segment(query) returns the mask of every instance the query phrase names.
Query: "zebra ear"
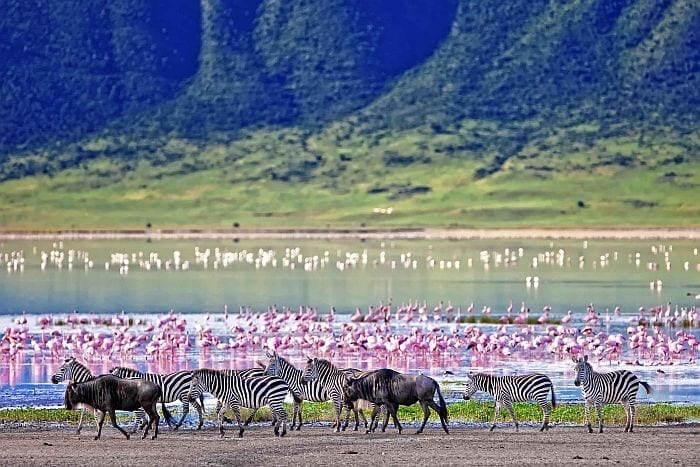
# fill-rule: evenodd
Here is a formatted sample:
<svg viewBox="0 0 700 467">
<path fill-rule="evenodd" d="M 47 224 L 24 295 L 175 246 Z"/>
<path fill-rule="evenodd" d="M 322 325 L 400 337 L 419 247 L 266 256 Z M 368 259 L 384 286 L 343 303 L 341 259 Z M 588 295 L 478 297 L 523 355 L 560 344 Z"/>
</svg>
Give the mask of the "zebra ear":
<svg viewBox="0 0 700 467">
<path fill-rule="evenodd" d="M 585 362 L 589 361 L 588 360 L 588 355 L 584 355 L 583 360 Z"/>
<path fill-rule="evenodd" d="M 571 358 L 571 360 L 575 363 L 579 363 L 579 361 L 577 357 L 572 355 Z"/>
<path fill-rule="evenodd" d="M 268 350 L 270 349 L 266 349 L 266 356 L 269 358 L 273 358 L 274 356 L 275 355 Z"/>
</svg>

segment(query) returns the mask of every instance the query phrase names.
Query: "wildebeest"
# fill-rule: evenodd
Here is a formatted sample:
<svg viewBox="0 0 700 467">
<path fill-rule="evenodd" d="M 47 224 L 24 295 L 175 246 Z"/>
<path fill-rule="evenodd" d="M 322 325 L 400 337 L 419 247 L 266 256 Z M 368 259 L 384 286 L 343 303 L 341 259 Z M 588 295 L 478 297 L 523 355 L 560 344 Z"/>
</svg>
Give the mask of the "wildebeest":
<svg viewBox="0 0 700 467">
<path fill-rule="evenodd" d="M 140 408 L 144 410 L 150 419 L 144 430 L 142 438 L 145 438 L 151 426 L 155 425 L 152 439 L 157 439 L 159 416 L 156 410 L 156 406 L 162 396 L 162 392 L 158 385 L 149 381 L 138 379 L 122 379 L 112 375 L 104 375 L 82 383 L 71 382 L 67 387 L 64 400 L 65 407 L 70 410 L 84 406 L 89 406 L 100 411 L 98 418 L 98 430 L 95 440 L 100 438 L 105 415 L 109 413 L 112 425 L 129 439 L 129 434 L 116 423 L 116 410 L 134 411 Z"/>
<path fill-rule="evenodd" d="M 358 377 L 348 377 L 343 389 L 346 403 L 351 403 L 359 399 L 363 399 L 375 404 L 370 423 L 370 428 L 374 423 L 381 405 L 385 405 L 396 426 L 401 434 L 402 427 L 397 417 L 397 410 L 399 405 L 409 406 L 419 401 L 423 410 L 424 416 L 423 423 L 416 433 L 417 434 L 422 432 L 430 415 L 430 406 L 438 413 L 443 428 L 449 435 L 447 407 L 437 382 L 428 376 L 420 375 L 407 375 L 385 368 L 374 371 L 365 373 Z M 436 404 L 434 400 L 435 393 L 437 393 L 440 405 Z"/>
</svg>

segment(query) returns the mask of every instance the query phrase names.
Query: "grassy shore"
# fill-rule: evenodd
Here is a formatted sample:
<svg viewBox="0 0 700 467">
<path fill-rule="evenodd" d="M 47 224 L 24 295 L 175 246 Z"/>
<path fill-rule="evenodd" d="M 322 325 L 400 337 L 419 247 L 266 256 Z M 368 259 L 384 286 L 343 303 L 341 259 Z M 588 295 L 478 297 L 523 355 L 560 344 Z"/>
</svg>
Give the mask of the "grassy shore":
<svg viewBox="0 0 700 467">
<path fill-rule="evenodd" d="M 651 425 L 675 423 L 690 423 L 700 421 L 700 405 L 674 405 L 662 403 L 637 405 L 636 423 L 640 425 Z M 63 422 L 73 424 L 78 422 L 80 412 L 56 408 L 13 408 L 0 410 L 0 423 L 28 422 L 33 423 L 50 423 Z M 494 408 L 493 402 L 483 402 L 469 401 L 450 403 L 448 409 L 450 422 L 469 423 L 489 423 L 493 420 Z M 584 412 L 582 404 L 560 404 L 552 411 L 551 420 L 554 424 L 570 424 L 579 425 L 584 423 Z M 305 422 L 332 422 L 334 418 L 333 406 L 329 403 L 307 403 L 303 405 L 303 417 Z M 542 411 L 535 403 L 519 403 L 514 406 L 519 423 L 540 423 L 542 419 Z M 620 405 L 608 405 L 603 408 L 604 425 L 620 425 L 625 423 L 625 413 Z M 422 420 L 422 413 L 419 405 L 415 405 L 408 407 L 400 407 L 398 415 L 401 421 L 410 423 Z M 272 419 L 268 408 L 262 408 L 256 416 L 256 421 L 264 421 Z M 502 410 L 499 420 L 508 424 L 511 420 L 506 410 Z M 430 421 L 439 422 L 436 414 L 432 413 Z M 206 416 L 210 421 L 215 419 L 211 413 Z M 172 409 L 175 416 L 179 411 L 177 407 Z M 241 415 L 248 417 L 245 408 Z M 86 420 L 91 421 L 92 417 L 88 416 Z M 291 414 L 291 405 L 287 410 Z"/>
</svg>

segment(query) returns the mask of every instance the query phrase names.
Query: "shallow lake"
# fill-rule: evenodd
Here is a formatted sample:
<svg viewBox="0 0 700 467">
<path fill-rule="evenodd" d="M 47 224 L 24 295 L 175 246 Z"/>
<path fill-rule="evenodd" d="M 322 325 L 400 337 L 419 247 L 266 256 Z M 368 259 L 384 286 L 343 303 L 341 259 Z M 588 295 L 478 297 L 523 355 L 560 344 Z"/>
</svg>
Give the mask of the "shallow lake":
<svg viewBox="0 0 700 467">
<path fill-rule="evenodd" d="M 593 332 L 626 335 L 628 327 L 651 309 L 666 310 L 666 317 L 679 317 L 699 303 L 693 295 L 700 293 L 700 245 L 691 241 L 500 241 L 487 240 L 449 241 L 386 240 L 326 241 L 311 240 L 173 241 L 120 240 L 108 241 L 0 241 L 0 257 L 5 268 L 0 273 L 0 321 L 5 329 L 26 320 L 30 335 L 39 336 L 38 319 L 48 316 L 63 334 L 99 327 L 91 324 L 68 327 L 70 315 L 99 317 L 95 322 L 125 313 L 144 322 L 170 312 L 185 317 L 192 342 L 198 327 L 210 326 L 221 341 L 236 333 L 221 317 L 223 312 L 262 314 L 271 307 L 312 310 L 321 321 L 333 309 L 338 316 L 329 336 L 341 334 L 358 307 L 366 317 L 368 309 L 391 304 L 393 310 L 414 306 L 430 317 L 395 326 L 387 332 L 406 336 L 417 331 L 466 334 L 465 326 L 472 325 L 485 334 L 496 334 L 498 324 L 479 324 L 480 316 L 503 317 L 511 306 L 513 316 L 528 308 L 531 317 L 540 317 L 547 306 L 551 322 L 558 323 L 571 309 L 576 326 L 583 329 L 588 308 L 593 307 L 600 318 Z M 511 373 L 543 370 L 553 378 L 560 400 L 579 400 L 580 392 L 573 387 L 570 359 L 521 351 L 495 359 L 476 358 L 475 348 L 445 352 L 380 354 L 346 353 L 336 350 L 326 356 L 341 366 L 372 368 L 385 365 L 406 371 L 422 371 L 444 382 L 451 399 L 458 397 L 459 385 L 469 370 Z M 13 357 L 0 355 L 0 406 L 29 405 L 60 405 L 64 387 L 48 384 L 50 376 L 74 349 L 63 347 L 61 358 L 43 351 L 36 353 L 28 346 Z M 700 370 L 688 351 L 667 362 L 635 353 L 626 347 L 616 363 L 600 360 L 601 370 L 629 367 L 654 386 L 655 392 L 641 401 L 700 402 Z M 166 363 L 150 360 L 144 353 L 133 355 L 125 361 L 96 357 L 87 364 L 94 372 L 104 372 L 121 363 L 160 372 L 203 366 L 235 368 L 249 366 L 265 355 L 260 346 L 204 350 L 193 342 L 192 348 Z M 670 337 L 680 330 L 698 336 L 698 328 L 683 328 L 680 319 L 662 331 Z M 303 363 L 304 354 L 296 346 L 288 351 L 297 364 Z M 458 309 L 463 322 L 457 330 L 451 323 Z M 531 333 L 546 335 L 545 325 L 533 325 Z M 513 334 L 527 331 L 511 325 L 502 331 Z M 240 328 L 240 332 L 270 333 L 259 326 L 256 331 Z M 445 369 L 455 373 L 444 377 Z M 114 333 L 113 326 L 102 331 Z"/>
</svg>

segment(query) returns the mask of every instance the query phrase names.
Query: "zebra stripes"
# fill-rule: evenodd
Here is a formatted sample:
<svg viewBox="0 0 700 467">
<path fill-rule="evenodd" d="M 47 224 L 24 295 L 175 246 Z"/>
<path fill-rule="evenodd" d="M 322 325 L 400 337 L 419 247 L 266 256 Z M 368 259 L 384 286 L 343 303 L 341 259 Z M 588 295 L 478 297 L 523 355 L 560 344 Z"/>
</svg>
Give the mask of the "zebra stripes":
<svg viewBox="0 0 700 467">
<path fill-rule="evenodd" d="M 327 360 L 316 358 L 309 358 L 306 366 L 302 374 L 302 381 L 318 381 L 328 395 L 328 397 L 333 403 L 336 415 L 336 419 L 335 432 L 341 432 L 341 412 L 344 405 L 344 397 L 343 386 L 347 379 L 346 374 Z"/>
<path fill-rule="evenodd" d="M 182 424 L 189 411 L 189 405 L 192 404 L 198 412 L 200 421 L 199 428 L 201 428 L 203 421 L 203 414 L 202 407 L 196 397 L 193 399 L 189 399 L 189 393 L 191 382 L 191 371 L 180 371 L 163 375 L 152 373 L 144 373 L 132 368 L 122 367 L 114 367 L 109 371 L 113 375 L 121 378 L 138 379 L 144 379 L 152 382 L 158 385 L 162 392 L 161 404 L 164 408 L 166 403 L 180 401 L 183 405 L 183 412 L 179 421 L 175 424 L 174 429 L 177 430 Z M 170 427 L 173 420 L 166 415 L 166 421 Z M 201 396 L 199 401 L 203 404 Z M 164 415 L 168 413 L 164 409 Z"/>
<path fill-rule="evenodd" d="M 622 370 L 606 373 L 595 372 L 588 361 L 588 355 L 580 359 L 573 358 L 576 376 L 573 384 L 581 387 L 583 396 L 585 400 L 585 420 L 589 433 L 593 433 L 590 417 L 590 408 L 595 406 L 598 419 L 599 433 L 603 433 L 602 414 L 602 404 L 613 403 L 620 403 L 625 410 L 626 416 L 625 432 L 633 432 L 636 399 L 640 384 L 644 387 L 648 395 L 653 391 L 647 382 L 642 381 L 633 373 L 627 370 Z"/>
<path fill-rule="evenodd" d="M 327 392 L 322 384 L 317 381 L 305 381 L 303 378 L 303 371 L 298 369 L 288 362 L 285 358 L 280 356 L 275 352 L 270 353 L 268 350 L 267 355 L 269 360 L 266 369 L 266 374 L 270 376 L 275 376 L 281 378 L 286 381 L 294 400 L 293 411 L 293 421 L 289 429 L 299 431 L 302 424 L 302 412 L 301 408 L 304 400 L 312 402 L 324 402 L 330 399 Z M 295 424 L 298 418 L 298 425 Z"/>
<path fill-rule="evenodd" d="M 519 427 L 512 404 L 514 402 L 524 402 L 534 399 L 543 411 L 543 424 L 540 431 L 548 430 L 551 411 L 556 405 L 553 384 L 547 376 L 542 374 L 534 374 L 511 376 L 498 376 L 479 373 L 470 375 L 470 380 L 467 382 L 462 399 L 468 400 L 476 391 L 482 391 L 494 396 L 496 403 L 494 418 L 490 431 L 494 431 L 501 408 L 505 407 L 511 415 L 517 432 Z M 550 407 L 547 399 L 550 391 L 552 395 L 552 402 Z"/>
<path fill-rule="evenodd" d="M 191 371 L 192 377 L 189 398 L 198 393 L 209 392 L 222 402 L 222 407 L 218 413 L 220 437 L 224 437 L 223 422 L 223 417 L 228 408 L 232 409 L 239 427 L 239 437 L 243 436 L 244 429 L 240 417 L 240 406 L 254 409 L 266 405 L 270 406 L 273 414 L 277 421 L 274 431 L 276 436 L 284 436 L 287 431 L 287 414 L 283 405 L 289 386 L 284 380 L 271 376 L 244 378 L 238 375 L 229 375 L 217 370 L 205 369 Z M 280 434 L 280 424 L 283 428 Z"/>
</svg>

